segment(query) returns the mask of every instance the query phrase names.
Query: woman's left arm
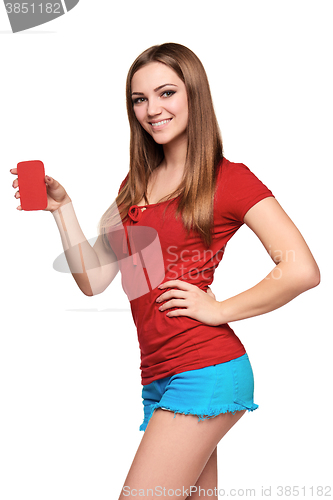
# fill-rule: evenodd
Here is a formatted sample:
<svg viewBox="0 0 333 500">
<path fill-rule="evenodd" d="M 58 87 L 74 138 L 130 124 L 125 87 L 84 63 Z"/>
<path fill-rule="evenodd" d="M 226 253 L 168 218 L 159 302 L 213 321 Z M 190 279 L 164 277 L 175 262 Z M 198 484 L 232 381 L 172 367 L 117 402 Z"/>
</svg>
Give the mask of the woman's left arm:
<svg viewBox="0 0 333 500">
<path fill-rule="evenodd" d="M 163 283 L 159 288 L 174 286 L 179 290 L 171 290 L 163 293 L 157 301 L 171 299 L 162 306 L 159 310 L 164 311 L 172 307 L 182 307 L 182 309 L 171 311 L 166 315 L 171 316 L 188 316 L 210 325 L 218 325 L 260 315 L 274 310 L 284 305 L 305 291 L 316 286 L 320 283 L 320 271 L 303 237 L 297 228 L 274 197 L 267 197 L 254 205 L 245 215 L 244 222 L 259 238 L 276 265 L 270 273 L 255 286 L 235 296 L 220 302 L 194 285 L 179 280 L 175 280 Z"/>
<path fill-rule="evenodd" d="M 317 264 L 310 250 L 300 232 L 273 196 L 262 200 L 249 209 L 244 218 L 244 222 L 259 238 L 276 265 L 273 269 L 265 278 L 252 288 L 220 303 L 223 322 L 235 321 L 263 314 L 274 310 L 284 305 L 305 291 L 316 286 L 320 283 L 320 272 Z"/>
</svg>

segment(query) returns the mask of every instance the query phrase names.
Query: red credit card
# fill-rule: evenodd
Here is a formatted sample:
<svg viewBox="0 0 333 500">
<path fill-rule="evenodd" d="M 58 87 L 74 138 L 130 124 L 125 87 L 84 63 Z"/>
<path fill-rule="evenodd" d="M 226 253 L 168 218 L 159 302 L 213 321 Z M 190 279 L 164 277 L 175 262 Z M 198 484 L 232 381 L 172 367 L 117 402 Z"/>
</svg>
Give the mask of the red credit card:
<svg viewBox="0 0 333 500">
<path fill-rule="evenodd" d="M 45 171 L 43 162 L 37 160 L 32 161 L 25 161 L 17 163 L 18 181 L 18 185 L 20 196 L 20 202 L 22 210 L 30 211 L 33 210 L 44 210 L 47 206 L 47 191 L 45 181 Z"/>
</svg>

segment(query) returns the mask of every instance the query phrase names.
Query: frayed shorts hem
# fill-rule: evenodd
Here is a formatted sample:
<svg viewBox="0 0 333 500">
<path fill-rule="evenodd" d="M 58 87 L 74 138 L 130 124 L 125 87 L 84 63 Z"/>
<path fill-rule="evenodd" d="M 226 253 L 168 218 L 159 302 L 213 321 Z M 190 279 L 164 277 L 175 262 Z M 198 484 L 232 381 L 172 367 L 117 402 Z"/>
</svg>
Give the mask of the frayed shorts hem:
<svg viewBox="0 0 333 500">
<path fill-rule="evenodd" d="M 159 403 L 155 403 L 157 404 L 152 405 L 149 420 L 153 414 L 154 410 L 159 408 L 167 410 L 174 412 L 174 419 L 177 413 L 187 415 L 192 415 L 198 417 L 198 422 L 216 417 L 220 414 L 230 413 L 234 414 L 238 411 L 246 410 L 250 412 L 255 410 L 260 406 L 254 403 L 251 407 L 244 406 L 236 403 L 224 405 L 217 409 L 206 410 L 204 411 L 199 410 L 199 411 L 192 408 L 188 410 L 180 410 L 170 407 L 166 407 Z M 141 424 L 139 431 L 145 431 L 149 422 L 145 422 Z"/>
<path fill-rule="evenodd" d="M 247 353 L 227 362 L 183 372 L 156 380 L 147 385 L 143 386 L 142 395 L 144 410 L 144 419 L 139 430 L 145 430 L 155 409 L 162 408 L 174 412 L 174 419 L 177 413 L 197 416 L 199 422 L 206 419 L 215 417 L 220 414 L 229 412 L 233 413 L 244 410 L 253 411 L 259 407 L 253 402 L 254 382 L 252 368 Z"/>
</svg>

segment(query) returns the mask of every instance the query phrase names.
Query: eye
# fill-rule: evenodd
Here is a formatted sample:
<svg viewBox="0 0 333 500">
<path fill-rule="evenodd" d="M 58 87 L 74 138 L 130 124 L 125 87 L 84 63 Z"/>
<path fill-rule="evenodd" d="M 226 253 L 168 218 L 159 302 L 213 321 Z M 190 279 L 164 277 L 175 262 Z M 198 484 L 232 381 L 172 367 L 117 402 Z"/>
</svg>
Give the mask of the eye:
<svg viewBox="0 0 333 500">
<path fill-rule="evenodd" d="M 132 100 L 133 104 L 133 105 L 142 103 L 143 101 L 144 103 L 145 98 L 141 97 L 139 97 L 137 98 Z"/>
<path fill-rule="evenodd" d="M 171 97 L 174 93 L 175 95 L 175 91 L 166 91 L 164 92 L 163 92 L 162 96 Z"/>
</svg>

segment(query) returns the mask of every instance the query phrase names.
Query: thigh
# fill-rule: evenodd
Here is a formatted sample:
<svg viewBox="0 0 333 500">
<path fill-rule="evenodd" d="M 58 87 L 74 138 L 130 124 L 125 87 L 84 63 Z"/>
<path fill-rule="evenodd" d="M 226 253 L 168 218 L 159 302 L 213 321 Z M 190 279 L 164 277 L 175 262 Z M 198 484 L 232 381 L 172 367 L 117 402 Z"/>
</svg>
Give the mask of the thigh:
<svg viewBox="0 0 333 500">
<path fill-rule="evenodd" d="M 204 496 L 214 499 L 218 498 L 218 478 L 217 455 L 217 448 L 216 446 L 207 462 L 196 483 L 194 488 L 191 489 L 191 493 L 187 500 L 201 500 Z"/>
<path fill-rule="evenodd" d="M 176 414 L 175 419 L 173 412 L 163 410 L 159 408 L 154 411 L 138 449 L 126 479 L 119 499 L 131 499 L 138 496 L 185 499 L 190 493 L 190 488 L 194 486 L 218 443 L 221 439 L 247 410 L 242 410 L 235 413 L 224 413 L 210 419 L 199 421 L 197 417 L 193 415 Z"/>
</svg>

